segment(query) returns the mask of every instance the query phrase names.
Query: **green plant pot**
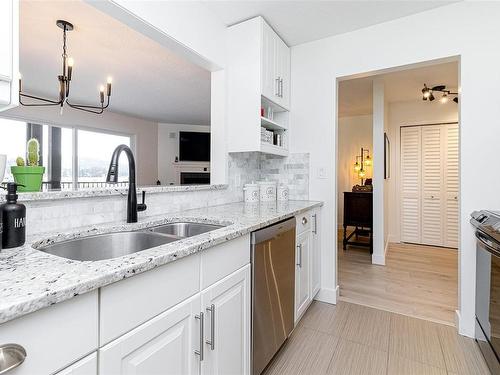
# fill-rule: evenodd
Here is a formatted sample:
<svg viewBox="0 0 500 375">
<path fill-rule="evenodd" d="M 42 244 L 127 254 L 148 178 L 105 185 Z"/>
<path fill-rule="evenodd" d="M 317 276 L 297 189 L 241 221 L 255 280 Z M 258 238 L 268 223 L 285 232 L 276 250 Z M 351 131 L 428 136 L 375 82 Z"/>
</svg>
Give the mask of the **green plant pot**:
<svg viewBox="0 0 500 375">
<path fill-rule="evenodd" d="M 16 183 L 24 186 L 19 186 L 18 191 L 21 192 L 37 192 L 41 190 L 43 175 L 45 171 L 45 167 L 41 166 L 11 166 L 11 172 L 13 175 Z"/>
</svg>

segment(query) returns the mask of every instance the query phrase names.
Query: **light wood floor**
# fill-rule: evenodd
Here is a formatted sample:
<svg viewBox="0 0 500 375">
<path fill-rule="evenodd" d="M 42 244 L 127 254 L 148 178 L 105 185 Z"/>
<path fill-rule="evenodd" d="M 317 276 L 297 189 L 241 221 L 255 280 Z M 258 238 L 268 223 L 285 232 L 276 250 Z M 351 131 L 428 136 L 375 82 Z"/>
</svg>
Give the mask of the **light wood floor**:
<svg viewBox="0 0 500 375">
<path fill-rule="evenodd" d="M 319 302 L 314 302 L 288 340 L 266 370 L 265 375 L 332 375 L 336 374 L 349 375 L 353 374 L 366 375 L 388 374 L 392 375 L 451 374 L 475 375 L 490 374 L 475 342 L 471 339 L 459 336 L 453 327 L 372 308 L 340 301 L 338 305 L 331 305 Z"/>
<path fill-rule="evenodd" d="M 408 244 L 390 243 L 386 256 L 386 266 L 371 265 L 371 257 L 367 248 L 348 247 L 347 251 L 343 251 L 340 243 L 338 248 L 340 296 L 341 300 L 373 307 L 445 324 L 454 325 L 458 299 L 458 251 L 453 249 Z"/>
</svg>

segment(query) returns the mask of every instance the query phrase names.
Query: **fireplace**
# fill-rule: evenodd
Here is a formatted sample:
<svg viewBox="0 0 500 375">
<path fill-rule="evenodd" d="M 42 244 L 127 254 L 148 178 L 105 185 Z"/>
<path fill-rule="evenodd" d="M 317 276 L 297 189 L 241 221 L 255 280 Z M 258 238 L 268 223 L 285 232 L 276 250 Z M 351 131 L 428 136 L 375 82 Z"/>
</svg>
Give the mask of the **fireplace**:
<svg viewBox="0 0 500 375">
<path fill-rule="evenodd" d="M 183 185 L 197 185 L 210 184 L 210 173 L 208 172 L 181 172 L 180 175 L 180 184 Z"/>
</svg>

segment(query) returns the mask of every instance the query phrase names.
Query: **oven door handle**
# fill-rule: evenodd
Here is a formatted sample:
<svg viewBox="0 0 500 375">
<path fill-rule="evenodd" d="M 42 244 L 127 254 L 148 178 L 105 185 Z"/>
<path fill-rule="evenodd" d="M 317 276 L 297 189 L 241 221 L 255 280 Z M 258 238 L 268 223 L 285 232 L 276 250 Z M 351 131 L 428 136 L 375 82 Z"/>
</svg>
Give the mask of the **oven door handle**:
<svg viewBox="0 0 500 375">
<path fill-rule="evenodd" d="M 485 235 L 481 232 L 480 231 L 476 231 L 475 233 L 476 237 L 480 243 L 484 246 L 487 251 L 498 257 L 500 257 L 500 246 L 492 241 Z"/>
</svg>

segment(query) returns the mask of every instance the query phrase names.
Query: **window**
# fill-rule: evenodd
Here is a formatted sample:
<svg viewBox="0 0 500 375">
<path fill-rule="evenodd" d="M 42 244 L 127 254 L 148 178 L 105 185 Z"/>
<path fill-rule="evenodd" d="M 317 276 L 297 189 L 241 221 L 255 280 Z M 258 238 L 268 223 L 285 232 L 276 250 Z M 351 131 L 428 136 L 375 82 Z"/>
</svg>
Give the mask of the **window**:
<svg viewBox="0 0 500 375">
<path fill-rule="evenodd" d="M 40 165 L 45 166 L 46 170 L 43 181 L 44 189 L 49 190 L 67 190 L 76 188 L 93 188 L 106 187 L 106 175 L 113 150 L 120 144 L 131 145 L 131 136 L 118 135 L 95 131 L 83 130 L 75 128 L 36 124 L 22 121 L 0 118 L 0 154 L 7 154 L 7 167 L 4 182 L 14 181 L 9 167 L 16 164 L 16 157 L 26 157 L 26 144 L 28 139 L 33 137 L 38 139 L 40 143 Z M 126 158 L 120 158 L 119 171 L 119 181 L 123 184 L 128 181 L 128 162 Z M 78 166 L 77 172 L 73 167 L 74 158 Z M 74 154 L 77 149 L 79 154 Z"/>
<path fill-rule="evenodd" d="M 78 182 L 83 184 L 88 183 L 88 187 L 99 187 L 98 185 L 106 181 L 106 177 L 112 153 L 118 145 L 123 144 L 130 146 L 130 137 L 83 130 L 78 130 Z M 119 161 L 119 181 L 123 182 L 128 180 L 128 163 L 127 158 L 122 156 Z"/>
</svg>

